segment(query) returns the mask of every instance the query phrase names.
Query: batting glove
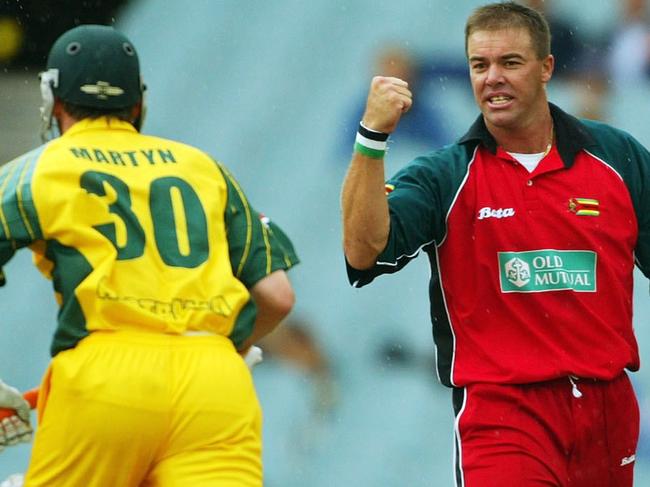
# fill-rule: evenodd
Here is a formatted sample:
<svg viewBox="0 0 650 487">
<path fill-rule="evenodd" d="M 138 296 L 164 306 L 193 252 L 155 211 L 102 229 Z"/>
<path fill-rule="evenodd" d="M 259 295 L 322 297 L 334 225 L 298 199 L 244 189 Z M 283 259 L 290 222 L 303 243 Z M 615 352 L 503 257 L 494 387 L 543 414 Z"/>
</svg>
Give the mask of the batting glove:
<svg viewBox="0 0 650 487">
<path fill-rule="evenodd" d="M 22 442 L 31 442 L 33 430 L 29 423 L 24 422 L 22 419 L 15 415 L 3 419 L 0 423 L 0 452 L 7 446 L 12 446 Z"/>
<path fill-rule="evenodd" d="M 12 474 L 0 484 L 0 487 L 23 487 L 24 477 L 22 474 Z"/>
<path fill-rule="evenodd" d="M 263 352 L 261 348 L 253 345 L 244 353 L 243 357 L 246 364 L 252 372 L 253 367 L 263 361 Z"/>
<path fill-rule="evenodd" d="M 0 451 L 6 446 L 14 445 L 20 442 L 27 442 L 31 440 L 33 430 L 30 425 L 30 407 L 28 403 L 16 388 L 9 386 L 0 379 L 0 408 L 8 408 L 16 411 L 16 415 L 5 418 L 0 422 Z"/>
<path fill-rule="evenodd" d="M 29 403 L 25 400 L 17 389 L 6 384 L 0 379 L 0 408 L 9 408 L 15 410 L 19 418 L 22 419 L 25 423 L 29 423 L 30 417 L 30 408 Z"/>
</svg>

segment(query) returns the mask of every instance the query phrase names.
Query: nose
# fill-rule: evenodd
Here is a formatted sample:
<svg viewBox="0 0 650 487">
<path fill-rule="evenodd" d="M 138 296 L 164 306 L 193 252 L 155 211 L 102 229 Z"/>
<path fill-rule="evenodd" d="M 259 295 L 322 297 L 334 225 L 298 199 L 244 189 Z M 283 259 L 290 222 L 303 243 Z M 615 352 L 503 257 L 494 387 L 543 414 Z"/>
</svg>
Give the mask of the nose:
<svg viewBox="0 0 650 487">
<path fill-rule="evenodd" d="M 485 81 L 488 86 L 492 86 L 503 83 L 504 79 L 502 67 L 496 63 L 492 63 L 488 68 L 486 73 L 486 77 Z"/>
</svg>

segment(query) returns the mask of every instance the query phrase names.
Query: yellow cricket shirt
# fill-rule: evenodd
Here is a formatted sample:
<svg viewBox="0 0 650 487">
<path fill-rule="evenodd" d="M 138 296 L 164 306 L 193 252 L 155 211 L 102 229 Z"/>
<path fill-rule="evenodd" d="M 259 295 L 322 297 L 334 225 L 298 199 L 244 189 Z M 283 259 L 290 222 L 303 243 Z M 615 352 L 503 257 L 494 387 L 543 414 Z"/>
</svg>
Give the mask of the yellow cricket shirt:
<svg viewBox="0 0 650 487">
<path fill-rule="evenodd" d="M 143 330 L 175 334 L 193 330 L 206 331 L 230 337 L 237 346 L 251 333 L 256 312 L 247 289 L 274 270 L 291 268 L 298 261 L 290 241 L 279 228 L 251 208 L 242 190 L 225 168 L 200 150 L 178 142 L 140 134 L 130 124 L 110 118 L 83 119 L 58 138 L 0 167 L 0 269 L 20 247 L 31 246 L 39 270 L 52 280 L 60 309 L 51 354 L 73 347 L 92 330 Z"/>
</svg>

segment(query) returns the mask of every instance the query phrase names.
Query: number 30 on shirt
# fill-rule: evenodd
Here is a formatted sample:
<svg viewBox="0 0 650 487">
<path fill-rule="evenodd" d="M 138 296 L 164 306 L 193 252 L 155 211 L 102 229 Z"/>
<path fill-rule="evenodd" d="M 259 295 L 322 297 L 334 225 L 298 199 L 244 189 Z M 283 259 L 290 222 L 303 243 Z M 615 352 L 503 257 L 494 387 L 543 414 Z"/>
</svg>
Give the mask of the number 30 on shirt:
<svg viewBox="0 0 650 487">
<path fill-rule="evenodd" d="M 156 246 L 162 260 L 169 266 L 191 268 L 197 267 L 207 260 L 209 252 L 209 245 L 206 215 L 198 196 L 189 183 L 177 177 L 168 176 L 155 179 L 151 182 L 149 190 L 149 206 L 153 227 Z M 143 255 L 145 247 L 145 232 L 137 216 L 131 208 L 131 195 L 128 185 L 122 180 L 114 175 L 97 171 L 87 171 L 81 175 L 80 184 L 86 191 L 101 197 L 107 196 L 105 183 L 114 190 L 116 197 L 109 205 L 109 212 L 117 216 L 123 223 L 126 235 L 125 242 L 118 243 L 115 223 L 100 224 L 94 227 L 116 247 L 118 260 L 134 259 Z M 180 232 L 177 223 L 182 218 L 185 222 L 185 232 Z"/>
</svg>

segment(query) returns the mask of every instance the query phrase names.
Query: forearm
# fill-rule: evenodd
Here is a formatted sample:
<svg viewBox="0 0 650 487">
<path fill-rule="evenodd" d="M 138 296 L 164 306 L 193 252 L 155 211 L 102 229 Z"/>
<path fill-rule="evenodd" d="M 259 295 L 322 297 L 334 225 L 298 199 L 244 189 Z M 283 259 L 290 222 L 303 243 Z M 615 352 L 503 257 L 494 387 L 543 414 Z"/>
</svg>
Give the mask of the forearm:
<svg viewBox="0 0 650 487">
<path fill-rule="evenodd" d="M 387 199 L 385 193 L 385 180 L 383 159 L 374 159 L 355 151 L 343 185 L 342 195 L 343 245 L 346 258 L 352 267 L 359 269 L 366 269 L 373 266 L 377 257 L 385 247 L 389 235 L 390 221 Z"/>
<path fill-rule="evenodd" d="M 365 111 L 352 158 L 343 186 L 342 194 L 343 236 L 344 251 L 349 264 L 359 270 L 367 269 L 373 266 L 378 255 L 384 250 L 389 236 L 390 220 L 388 205 L 385 193 L 385 181 L 383 157 L 387 135 L 393 132 L 399 121 L 402 114 L 410 109 L 412 102 L 412 95 L 408 87 L 408 83 L 398 78 L 377 76 L 372 79 Z M 384 148 L 378 147 L 377 141 L 384 141 Z M 366 141 L 373 147 L 365 146 Z"/>
<path fill-rule="evenodd" d="M 287 309 L 279 312 L 275 309 L 258 304 L 258 314 L 255 321 L 253 332 L 241 346 L 239 350 L 245 350 L 273 331 L 289 313 L 291 309 Z"/>
<path fill-rule="evenodd" d="M 257 307 L 257 314 L 252 334 L 246 340 L 239 348 L 240 351 L 244 351 L 275 329 L 279 324 L 290 312 L 295 302 L 294 291 L 285 272 L 280 270 L 272 273 L 262 279 L 250 289 L 251 296 Z"/>
</svg>

